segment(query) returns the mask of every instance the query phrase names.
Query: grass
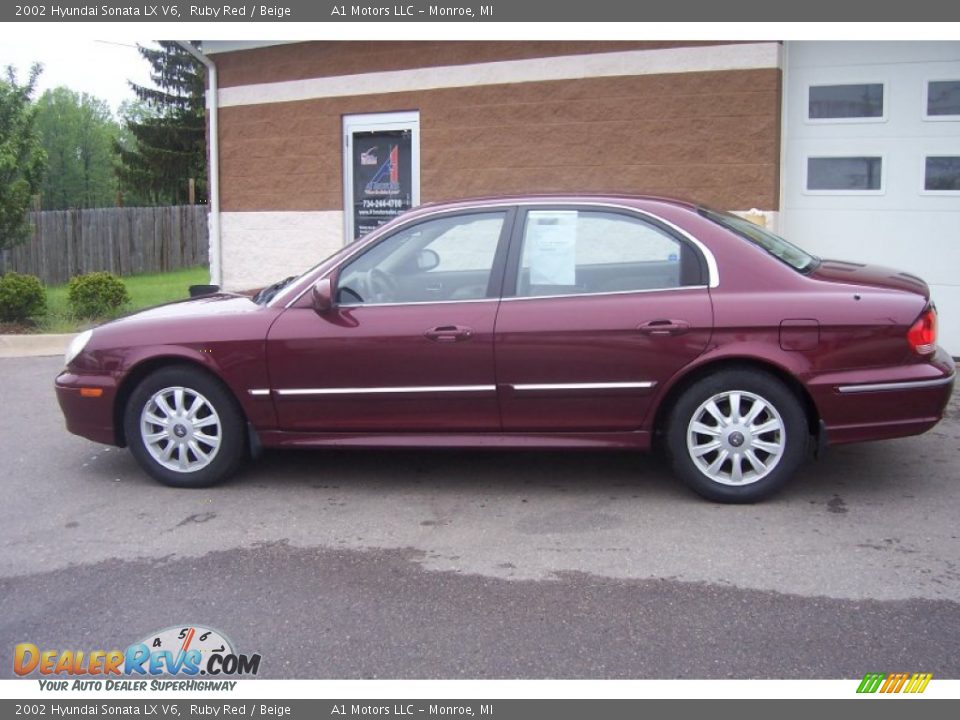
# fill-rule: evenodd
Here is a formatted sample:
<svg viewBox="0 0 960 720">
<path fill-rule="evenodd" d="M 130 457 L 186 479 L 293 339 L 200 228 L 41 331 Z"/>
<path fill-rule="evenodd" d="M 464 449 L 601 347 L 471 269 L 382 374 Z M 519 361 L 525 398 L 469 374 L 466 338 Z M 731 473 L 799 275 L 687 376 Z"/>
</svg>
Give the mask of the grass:
<svg viewBox="0 0 960 720">
<path fill-rule="evenodd" d="M 131 297 L 131 302 L 120 308 L 114 317 L 131 312 L 188 297 L 188 286 L 195 284 L 204 284 L 209 282 L 209 271 L 204 265 L 190 268 L 163 273 L 154 273 L 122 277 Z M 45 333 L 71 333 L 90 327 L 112 318 L 108 317 L 92 320 L 75 318 L 70 310 L 67 295 L 67 284 L 47 287 L 47 314 L 38 324 L 37 331 Z"/>
</svg>

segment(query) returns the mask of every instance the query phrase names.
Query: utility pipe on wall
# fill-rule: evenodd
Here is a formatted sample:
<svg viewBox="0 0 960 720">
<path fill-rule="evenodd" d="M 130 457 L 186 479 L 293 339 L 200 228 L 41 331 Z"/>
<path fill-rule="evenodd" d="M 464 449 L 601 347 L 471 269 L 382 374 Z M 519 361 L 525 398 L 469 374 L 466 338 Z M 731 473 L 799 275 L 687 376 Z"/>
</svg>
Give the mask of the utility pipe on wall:
<svg viewBox="0 0 960 720">
<path fill-rule="evenodd" d="M 192 43 L 185 41 L 175 41 L 184 49 L 205 66 L 207 70 L 208 85 L 206 97 L 206 105 L 209 115 L 209 205 L 210 209 L 209 232 L 209 248 L 210 280 L 211 284 L 222 285 L 222 265 L 220 212 L 219 171 L 218 101 L 218 87 L 217 68 L 213 61 L 199 50 Z"/>
</svg>

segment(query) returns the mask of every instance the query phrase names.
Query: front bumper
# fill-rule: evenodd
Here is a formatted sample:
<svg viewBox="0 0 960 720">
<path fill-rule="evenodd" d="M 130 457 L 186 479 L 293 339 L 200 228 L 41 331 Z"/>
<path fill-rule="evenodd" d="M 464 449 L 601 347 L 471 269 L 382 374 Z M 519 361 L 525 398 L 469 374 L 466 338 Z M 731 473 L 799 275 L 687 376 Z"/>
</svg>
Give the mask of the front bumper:
<svg viewBox="0 0 960 720">
<path fill-rule="evenodd" d="M 956 372 L 954 361 L 941 347 L 928 363 L 824 374 L 810 381 L 807 385 L 824 423 L 829 442 L 835 444 L 884 439 L 920 434 L 934 427 L 942 418 L 955 384 Z"/>
<path fill-rule="evenodd" d="M 67 429 L 72 433 L 104 444 L 119 445 L 114 419 L 114 409 L 117 387 L 115 380 L 111 376 L 77 374 L 65 371 L 56 378 L 55 385 L 58 402 L 65 417 Z M 99 396 L 93 397 L 82 394 L 83 389 L 101 390 Z"/>
</svg>

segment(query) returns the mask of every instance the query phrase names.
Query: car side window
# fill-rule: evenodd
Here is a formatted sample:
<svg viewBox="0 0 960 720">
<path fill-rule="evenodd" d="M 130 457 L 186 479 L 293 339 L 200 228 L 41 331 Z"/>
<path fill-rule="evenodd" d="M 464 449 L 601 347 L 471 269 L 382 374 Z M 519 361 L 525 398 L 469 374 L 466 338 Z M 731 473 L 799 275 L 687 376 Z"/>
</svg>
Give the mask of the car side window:
<svg viewBox="0 0 960 720">
<path fill-rule="evenodd" d="M 638 218 L 614 212 L 558 209 L 554 210 L 532 210 L 527 213 L 523 233 L 523 243 L 516 287 L 518 296 L 566 295 L 663 289 L 700 284 L 698 260 L 690 248 L 659 227 Z"/>
<path fill-rule="evenodd" d="M 339 275 L 336 298 L 341 305 L 361 305 L 473 300 L 485 298 L 506 212 L 498 211 L 449 216 L 432 219 L 402 229 L 380 242 L 344 267 Z"/>
</svg>

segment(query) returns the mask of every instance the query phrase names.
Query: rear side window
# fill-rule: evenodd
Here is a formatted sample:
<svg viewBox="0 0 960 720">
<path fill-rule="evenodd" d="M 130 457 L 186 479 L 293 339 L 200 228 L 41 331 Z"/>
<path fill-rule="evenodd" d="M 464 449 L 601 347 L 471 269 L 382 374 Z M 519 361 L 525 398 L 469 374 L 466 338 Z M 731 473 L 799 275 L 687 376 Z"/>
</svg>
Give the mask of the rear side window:
<svg viewBox="0 0 960 720">
<path fill-rule="evenodd" d="M 699 261 L 694 251 L 663 229 L 635 217 L 613 212 L 566 209 L 529 210 L 524 223 L 521 255 L 516 286 L 518 296 L 568 295 L 667 289 L 702 283 Z"/>
<path fill-rule="evenodd" d="M 699 212 L 705 217 L 738 235 L 751 243 L 760 247 L 769 254 L 800 272 L 807 272 L 813 270 L 819 263 L 819 259 L 775 234 L 749 221 L 732 214 L 718 212 L 704 208 L 700 208 Z"/>
</svg>

